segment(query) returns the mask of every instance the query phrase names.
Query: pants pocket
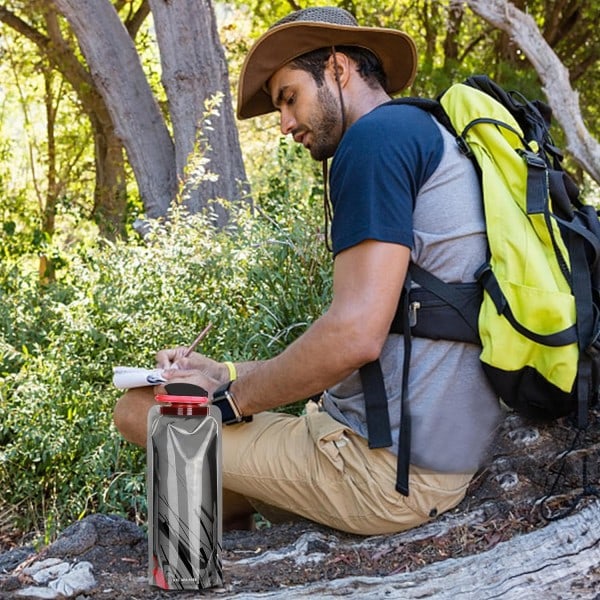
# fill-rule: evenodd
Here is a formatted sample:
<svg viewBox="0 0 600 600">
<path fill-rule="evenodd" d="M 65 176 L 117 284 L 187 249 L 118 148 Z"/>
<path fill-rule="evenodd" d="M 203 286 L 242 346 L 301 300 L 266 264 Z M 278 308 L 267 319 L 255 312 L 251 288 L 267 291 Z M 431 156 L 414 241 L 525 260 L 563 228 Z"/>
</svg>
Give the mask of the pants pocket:
<svg viewBox="0 0 600 600">
<path fill-rule="evenodd" d="M 346 434 L 349 428 L 331 417 L 327 412 L 312 412 L 306 416 L 308 431 L 318 451 L 327 458 L 330 464 L 340 473 L 344 473 L 344 461 L 339 450 L 348 443 L 348 438 Z"/>
</svg>

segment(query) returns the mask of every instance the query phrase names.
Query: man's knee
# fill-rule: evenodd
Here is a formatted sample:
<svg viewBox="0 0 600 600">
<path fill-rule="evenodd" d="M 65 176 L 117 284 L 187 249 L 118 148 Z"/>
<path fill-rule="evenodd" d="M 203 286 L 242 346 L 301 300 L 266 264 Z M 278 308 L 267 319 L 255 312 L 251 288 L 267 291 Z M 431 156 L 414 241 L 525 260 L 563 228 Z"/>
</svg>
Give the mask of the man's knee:
<svg viewBox="0 0 600 600">
<path fill-rule="evenodd" d="M 127 426 L 129 418 L 129 409 L 127 405 L 128 403 L 126 397 L 121 397 L 117 402 L 114 408 L 113 413 L 113 421 L 118 431 L 122 433 L 123 431 L 127 429 Z"/>
<path fill-rule="evenodd" d="M 117 429 L 126 440 L 141 446 L 145 446 L 146 442 L 147 417 L 149 409 L 154 405 L 154 398 L 152 393 L 144 388 L 142 391 L 138 390 L 131 390 L 127 392 L 118 400 L 113 411 L 113 421 Z"/>
</svg>

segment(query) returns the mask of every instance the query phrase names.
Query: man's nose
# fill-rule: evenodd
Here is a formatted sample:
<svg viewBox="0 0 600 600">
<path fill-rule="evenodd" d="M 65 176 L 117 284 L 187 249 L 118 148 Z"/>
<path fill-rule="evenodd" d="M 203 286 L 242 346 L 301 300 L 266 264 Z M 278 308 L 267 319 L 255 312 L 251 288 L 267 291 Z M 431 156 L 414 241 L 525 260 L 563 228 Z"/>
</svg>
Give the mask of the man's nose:
<svg viewBox="0 0 600 600">
<path fill-rule="evenodd" d="M 284 108 L 282 108 L 280 116 L 280 128 L 283 135 L 291 134 L 294 129 L 296 123 L 290 111 Z"/>
</svg>

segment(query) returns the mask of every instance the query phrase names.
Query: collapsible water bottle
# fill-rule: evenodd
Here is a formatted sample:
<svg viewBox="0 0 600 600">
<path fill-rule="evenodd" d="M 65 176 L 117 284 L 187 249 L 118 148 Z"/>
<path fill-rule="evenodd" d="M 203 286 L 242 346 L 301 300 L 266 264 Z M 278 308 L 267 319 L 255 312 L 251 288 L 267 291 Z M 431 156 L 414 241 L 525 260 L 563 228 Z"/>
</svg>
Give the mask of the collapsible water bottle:
<svg viewBox="0 0 600 600">
<path fill-rule="evenodd" d="M 222 541 L 221 434 L 221 415 L 219 409 L 208 404 L 207 391 L 187 385 L 186 394 L 193 388 L 202 395 L 156 395 L 157 405 L 152 407 L 148 416 L 147 469 L 149 576 L 150 585 L 169 590 L 196 590 L 222 585 L 221 545 Z"/>
</svg>

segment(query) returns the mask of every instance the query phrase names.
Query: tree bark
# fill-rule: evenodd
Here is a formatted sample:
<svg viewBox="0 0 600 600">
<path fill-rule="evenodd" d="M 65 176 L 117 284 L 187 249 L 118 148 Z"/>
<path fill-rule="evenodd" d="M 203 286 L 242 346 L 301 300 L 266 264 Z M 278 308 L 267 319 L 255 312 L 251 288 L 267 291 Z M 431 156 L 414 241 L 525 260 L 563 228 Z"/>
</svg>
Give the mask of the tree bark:
<svg viewBox="0 0 600 600">
<path fill-rule="evenodd" d="M 92 213 L 94 221 L 99 225 L 101 234 L 109 239 L 114 239 L 123 235 L 125 230 L 125 223 L 127 199 L 126 176 L 122 142 L 117 136 L 111 123 L 107 125 L 98 124 L 96 119 L 91 120 L 97 124 L 93 127 L 94 133 L 94 149 L 96 173 L 96 180 L 94 194 L 94 202 Z"/>
<path fill-rule="evenodd" d="M 458 44 L 459 34 L 464 14 L 464 10 L 462 6 L 454 5 L 448 9 L 446 20 L 447 18 L 447 30 L 443 45 L 444 51 L 444 62 L 446 68 L 450 61 L 454 61 L 458 60 Z"/>
<path fill-rule="evenodd" d="M 68 21 L 74 31 L 89 67 L 93 81 L 108 107 L 116 132 L 126 149 L 148 217 L 153 218 L 164 216 L 177 189 L 175 173 L 175 154 L 172 141 L 160 110 L 147 81 L 131 38 L 109 0 L 54 0 L 55 4 Z"/>
<path fill-rule="evenodd" d="M 580 512 L 532 533 L 519 536 L 499 544 L 489 551 L 458 559 L 449 558 L 406 573 L 388 575 L 384 578 L 376 576 L 355 576 L 287 588 L 287 593 L 294 598 L 335 598 L 340 597 L 364 600 L 374 600 L 386 597 L 406 600 L 428 598 L 441 600 L 506 598 L 524 600 L 557 600 L 565 598 L 597 599 L 598 566 L 600 562 L 600 506 L 597 502 Z M 307 560 L 306 540 L 299 539 L 295 547 L 285 549 L 278 555 L 272 550 L 273 560 L 287 560 L 298 565 Z M 265 553 L 228 567 L 238 575 L 254 572 L 259 565 L 264 566 Z M 396 551 L 410 532 L 393 536 L 397 542 Z M 246 600 L 257 596 L 237 592 L 235 599 Z M 246 569 L 245 573 L 238 573 L 235 567 L 244 561 Z M 373 544 L 373 551 L 382 551 L 382 546 Z M 313 543 L 324 541 L 315 536 Z"/>
<path fill-rule="evenodd" d="M 219 39 L 211 0 L 179 0 L 175 3 L 162 0 L 149 0 L 154 19 L 162 66 L 162 79 L 167 95 L 174 136 L 177 176 L 183 186 L 182 199 L 191 212 L 198 212 L 214 199 L 239 200 L 244 195 L 246 178 L 232 106 L 227 65 L 223 49 Z M 194 182 L 193 161 L 200 155 L 211 161 L 205 167 L 219 178 L 215 182 L 208 178 Z M 205 103 L 216 94 L 223 94 L 218 110 L 209 116 L 210 126 L 204 121 Z M 216 205 L 218 225 L 224 225 L 228 214 L 222 206 Z"/>
<path fill-rule="evenodd" d="M 515 8 L 508 0 L 466 0 L 466 4 L 478 15 L 496 27 L 508 33 L 513 41 L 519 46 L 534 67 L 542 83 L 544 92 L 553 111 L 554 116 L 564 130 L 567 141 L 567 149 L 581 166 L 596 182 L 600 183 L 600 144 L 591 135 L 584 124 L 580 108 L 578 95 L 571 86 L 568 71 L 545 40 L 532 17 Z M 452 3 L 463 4 L 458 0 L 452 0 Z"/>
</svg>

